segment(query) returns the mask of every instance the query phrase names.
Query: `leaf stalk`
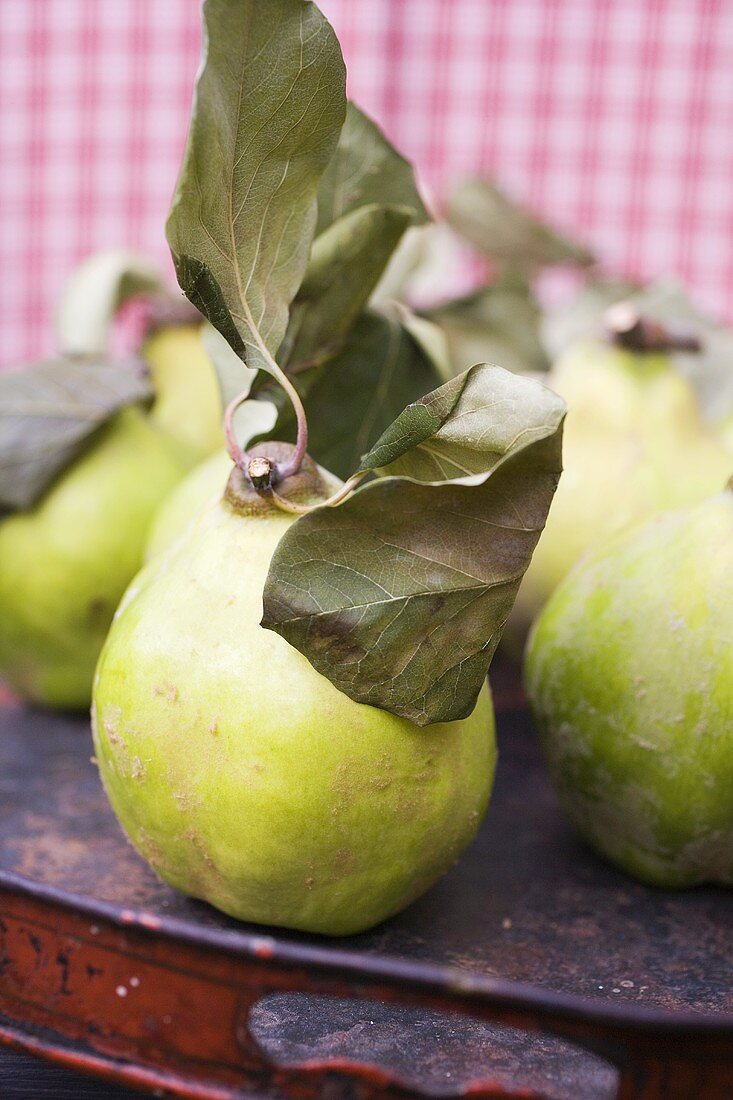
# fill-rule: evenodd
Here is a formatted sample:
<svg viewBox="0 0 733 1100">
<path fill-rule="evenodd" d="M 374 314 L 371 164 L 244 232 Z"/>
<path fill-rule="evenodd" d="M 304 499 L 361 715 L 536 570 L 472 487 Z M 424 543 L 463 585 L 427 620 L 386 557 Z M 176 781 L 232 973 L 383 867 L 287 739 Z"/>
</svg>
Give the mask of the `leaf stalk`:
<svg viewBox="0 0 733 1100">
<path fill-rule="evenodd" d="M 277 482 L 281 481 L 297 473 L 307 452 L 308 440 L 308 427 L 306 413 L 300 396 L 285 372 L 272 360 L 271 369 L 274 376 L 286 392 L 292 404 L 296 418 L 297 430 L 295 449 L 287 463 L 277 467 Z"/>
<path fill-rule="evenodd" d="M 236 438 L 233 427 L 233 418 L 236 411 L 239 407 L 249 396 L 249 387 L 230 400 L 225 410 L 223 420 L 223 427 L 227 450 L 234 464 L 247 475 L 251 456 L 239 444 Z"/>
<path fill-rule="evenodd" d="M 308 439 L 308 427 L 306 413 L 300 396 L 288 377 L 267 350 L 264 344 L 259 344 L 260 350 L 267 361 L 268 371 L 284 389 L 292 404 L 296 416 L 297 434 L 295 447 L 289 460 L 281 465 L 269 462 L 268 477 L 261 476 L 258 470 L 253 472 L 253 462 L 262 461 L 258 456 L 255 460 L 250 453 L 240 446 L 234 430 L 234 415 L 241 404 L 249 398 L 250 387 L 236 395 L 226 407 L 223 419 L 223 428 L 228 452 L 233 462 L 250 480 L 255 490 L 260 493 L 271 493 L 275 503 L 284 510 L 309 512 L 310 508 L 300 509 L 275 493 L 272 486 L 298 473 L 307 451 Z"/>
<path fill-rule="evenodd" d="M 300 515 L 308 514 L 318 508 L 327 507 L 334 507 L 341 503 L 358 485 L 369 471 L 364 471 L 354 475 L 349 479 L 330 497 L 324 501 L 307 505 L 291 501 L 279 495 L 271 485 L 269 492 L 273 501 L 281 510 Z"/>
</svg>

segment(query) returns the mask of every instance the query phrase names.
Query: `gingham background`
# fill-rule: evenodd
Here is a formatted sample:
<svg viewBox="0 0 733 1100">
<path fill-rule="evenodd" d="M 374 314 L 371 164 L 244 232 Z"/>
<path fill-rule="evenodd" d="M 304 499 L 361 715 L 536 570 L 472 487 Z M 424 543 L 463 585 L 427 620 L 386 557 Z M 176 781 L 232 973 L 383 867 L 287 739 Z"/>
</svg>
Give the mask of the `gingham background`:
<svg viewBox="0 0 733 1100">
<path fill-rule="evenodd" d="M 423 180 L 437 197 L 454 181 L 472 172 L 493 172 L 510 191 L 563 225 L 581 231 L 609 268 L 643 277 L 671 271 L 688 281 L 702 303 L 733 321 L 733 4 L 724 0 L 321 0 L 341 39 L 348 66 L 350 93 L 416 163 Z M 0 364 L 22 362 L 52 349 L 51 310 L 65 276 L 80 257 L 94 248 L 121 244 L 138 247 L 166 262 L 163 224 L 182 149 L 199 49 L 199 8 L 196 0 L 0 0 Z"/>
</svg>

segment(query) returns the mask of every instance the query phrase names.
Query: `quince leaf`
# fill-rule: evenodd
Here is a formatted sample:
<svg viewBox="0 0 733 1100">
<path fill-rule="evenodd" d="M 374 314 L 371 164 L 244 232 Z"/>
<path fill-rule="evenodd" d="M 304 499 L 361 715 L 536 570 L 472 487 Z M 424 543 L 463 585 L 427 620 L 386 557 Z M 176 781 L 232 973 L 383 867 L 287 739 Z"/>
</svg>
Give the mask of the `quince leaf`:
<svg viewBox="0 0 733 1100">
<path fill-rule="evenodd" d="M 327 364 L 314 367 L 293 379 L 300 391 L 309 420 L 309 452 L 315 460 L 343 479 L 351 474 L 364 454 L 407 403 L 422 396 L 441 380 L 429 351 L 415 338 L 404 318 L 366 310 L 351 328 L 342 349 Z M 276 385 L 260 390 L 258 398 L 268 398 L 279 406 L 279 415 L 271 437 L 288 441 L 295 440 L 296 424 L 290 403 L 284 400 Z"/>
<path fill-rule="evenodd" d="M 333 358 L 339 351 L 347 335 L 377 287 L 406 229 L 429 220 L 417 188 L 411 165 L 390 144 L 376 125 L 352 103 L 348 103 L 344 124 L 335 153 L 320 181 L 318 192 L 318 225 L 305 275 L 291 308 L 288 328 L 277 358 L 292 377 Z"/>
<path fill-rule="evenodd" d="M 423 224 L 430 220 L 415 183 L 412 165 L 388 141 L 377 125 L 353 103 L 348 102 L 345 119 L 336 150 L 318 185 L 318 218 L 316 232 L 319 236 L 329 225 L 361 206 L 375 204 L 407 207 L 411 210 L 413 224 Z"/>
<path fill-rule="evenodd" d="M 198 79 L 188 143 L 166 230 L 179 282 L 184 292 L 251 367 L 269 370 L 287 328 L 289 307 L 304 276 L 317 217 L 317 183 L 335 151 L 346 111 L 345 71 L 340 48 L 330 25 L 314 4 L 300 0 L 206 0 L 204 11 L 206 41 L 204 63 Z"/>
<path fill-rule="evenodd" d="M 443 331 L 449 351 L 453 374 L 459 374 L 474 362 L 496 362 L 515 373 L 547 371 L 549 364 L 540 340 L 540 307 L 528 283 L 521 280 L 502 279 L 470 294 L 427 310 L 424 315 Z"/>
<path fill-rule="evenodd" d="M 291 310 L 288 331 L 279 353 L 279 359 L 291 375 L 323 362 L 338 352 L 349 330 L 366 305 L 402 235 L 411 222 L 412 213 L 408 207 L 369 204 L 355 209 L 334 222 L 315 239 L 308 268 Z"/>
<path fill-rule="evenodd" d="M 138 364 L 114 364 L 84 359 L 68 358 L 41 362 L 32 366 L 0 373 L 0 510 L 24 510 L 30 508 L 79 453 L 89 440 L 114 414 L 127 405 L 150 400 L 153 394 L 145 374 Z"/>
<path fill-rule="evenodd" d="M 497 262 L 510 265 L 518 270 L 532 270 L 537 267 L 562 264 L 588 266 L 594 262 L 593 256 L 584 246 L 552 229 L 528 211 L 516 205 L 491 181 L 484 179 L 473 179 L 462 184 L 451 197 L 447 209 L 447 219 L 456 232 L 463 237 L 480 252 Z"/>
<path fill-rule="evenodd" d="M 286 531 L 275 552 L 265 587 L 263 626 L 279 633 L 340 690 L 359 702 L 381 707 L 423 725 L 462 718 L 472 711 L 522 578 L 543 527 L 561 469 L 561 431 L 565 408 L 561 398 L 539 383 L 481 363 L 405 408 L 363 459 L 358 470 L 378 475 L 337 507 L 322 507 L 300 518 Z"/>
</svg>

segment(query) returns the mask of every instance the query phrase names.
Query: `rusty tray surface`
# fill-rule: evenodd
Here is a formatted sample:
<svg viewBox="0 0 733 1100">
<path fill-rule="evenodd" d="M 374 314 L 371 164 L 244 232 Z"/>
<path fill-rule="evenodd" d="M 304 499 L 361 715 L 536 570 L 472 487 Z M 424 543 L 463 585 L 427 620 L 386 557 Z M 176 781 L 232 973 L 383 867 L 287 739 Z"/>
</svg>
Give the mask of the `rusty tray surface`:
<svg viewBox="0 0 733 1100">
<path fill-rule="evenodd" d="M 504 683 L 497 690 L 500 761 L 494 798 L 478 838 L 456 866 L 425 896 L 404 913 L 366 934 L 337 940 L 240 924 L 162 884 L 126 842 L 107 805 L 93 764 L 88 720 L 10 706 L 0 707 L 0 1039 L 145 1089 L 219 1100 L 240 1096 L 512 1095 L 549 1100 L 608 1100 L 612 1097 L 733 1097 L 733 896 L 714 887 L 672 894 L 637 885 L 587 850 L 561 818 L 518 692 Z"/>
</svg>

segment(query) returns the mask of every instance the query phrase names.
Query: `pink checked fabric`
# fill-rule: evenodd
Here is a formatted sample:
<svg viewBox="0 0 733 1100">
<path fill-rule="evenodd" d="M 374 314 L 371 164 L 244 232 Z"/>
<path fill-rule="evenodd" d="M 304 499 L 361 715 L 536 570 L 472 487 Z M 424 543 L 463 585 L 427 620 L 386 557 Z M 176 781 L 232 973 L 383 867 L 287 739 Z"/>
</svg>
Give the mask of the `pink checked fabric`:
<svg viewBox="0 0 733 1100">
<path fill-rule="evenodd" d="M 321 0 L 340 37 L 348 65 L 350 93 L 417 164 L 421 178 L 437 199 L 456 181 L 471 173 L 492 173 L 512 193 L 563 226 L 583 234 L 609 269 L 644 277 L 670 272 L 685 279 L 701 304 L 733 321 L 733 5 L 725 0 Z M 140 248 L 166 263 L 163 224 L 179 163 L 199 54 L 199 8 L 195 0 L 0 0 L 0 365 L 24 361 L 52 350 L 52 309 L 64 278 L 78 259 L 97 247 L 124 245 Z"/>
</svg>

